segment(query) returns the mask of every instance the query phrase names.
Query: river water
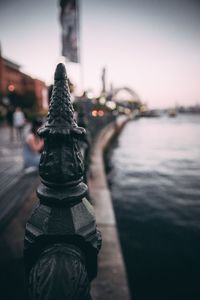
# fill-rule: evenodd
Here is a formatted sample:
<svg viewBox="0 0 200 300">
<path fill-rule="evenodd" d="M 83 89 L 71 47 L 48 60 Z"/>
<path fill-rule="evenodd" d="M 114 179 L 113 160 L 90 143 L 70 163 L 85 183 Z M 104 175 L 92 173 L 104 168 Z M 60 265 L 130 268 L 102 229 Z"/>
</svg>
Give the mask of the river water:
<svg viewBox="0 0 200 300">
<path fill-rule="evenodd" d="M 180 115 L 175 118 L 166 117 L 147 119 L 140 119 L 129 122 L 124 129 L 110 151 L 111 162 L 109 166 L 108 179 L 110 185 L 119 231 L 120 239 L 125 261 L 131 291 L 134 300 L 149 299 L 155 300 L 172 299 L 181 300 L 186 299 L 191 300 L 200 298 L 200 115 Z"/>
</svg>

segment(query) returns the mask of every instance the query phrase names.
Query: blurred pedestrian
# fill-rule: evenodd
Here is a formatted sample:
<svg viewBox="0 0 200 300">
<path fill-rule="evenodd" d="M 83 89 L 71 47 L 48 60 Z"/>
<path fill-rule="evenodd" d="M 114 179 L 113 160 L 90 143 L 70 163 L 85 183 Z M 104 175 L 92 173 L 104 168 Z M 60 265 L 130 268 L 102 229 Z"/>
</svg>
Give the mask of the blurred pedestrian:
<svg viewBox="0 0 200 300">
<path fill-rule="evenodd" d="M 42 124 L 42 121 L 35 119 L 32 123 L 31 129 L 25 140 L 25 142 L 23 148 L 23 154 L 24 164 L 24 168 L 33 167 L 38 167 L 39 165 L 40 158 L 40 154 L 43 148 L 44 144 L 43 140 L 38 136 L 37 131 Z"/>
<path fill-rule="evenodd" d="M 17 107 L 13 115 L 13 123 L 16 130 L 17 135 L 17 139 L 20 141 L 22 141 L 23 135 L 23 129 L 25 125 L 25 118 L 24 114 L 21 109 L 20 107 Z"/>
<path fill-rule="evenodd" d="M 7 111 L 6 116 L 7 123 L 9 127 L 10 131 L 10 141 L 13 141 L 14 137 L 14 131 L 13 122 L 14 108 L 11 106 L 9 106 Z"/>
</svg>

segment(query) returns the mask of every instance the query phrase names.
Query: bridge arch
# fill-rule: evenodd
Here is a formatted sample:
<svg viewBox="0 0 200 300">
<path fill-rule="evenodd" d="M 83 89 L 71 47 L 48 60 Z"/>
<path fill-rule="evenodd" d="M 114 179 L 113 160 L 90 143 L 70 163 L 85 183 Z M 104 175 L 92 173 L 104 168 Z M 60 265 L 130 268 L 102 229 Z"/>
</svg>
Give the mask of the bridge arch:
<svg viewBox="0 0 200 300">
<path fill-rule="evenodd" d="M 115 101 L 117 97 L 118 94 L 119 96 L 119 93 L 124 91 L 128 93 L 129 94 L 131 98 L 130 99 L 131 100 L 139 102 L 141 102 L 141 100 L 138 94 L 132 89 L 128 87 L 121 87 L 113 89 L 113 91 L 108 95 L 111 96 L 112 100 L 114 100 Z M 129 100 L 129 99 L 125 99 L 128 100 Z M 123 99 L 122 100 L 123 102 Z"/>
</svg>

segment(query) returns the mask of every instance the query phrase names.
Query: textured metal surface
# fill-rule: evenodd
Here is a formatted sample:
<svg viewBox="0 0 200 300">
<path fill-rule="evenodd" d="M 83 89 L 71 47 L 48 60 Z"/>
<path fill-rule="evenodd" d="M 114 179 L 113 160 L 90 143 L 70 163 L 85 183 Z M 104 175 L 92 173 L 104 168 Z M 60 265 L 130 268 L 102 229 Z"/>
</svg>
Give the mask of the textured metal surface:
<svg viewBox="0 0 200 300">
<path fill-rule="evenodd" d="M 55 245 L 46 249 L 42 252 L 40 256 L 30 273 L 30 283 L 33 288 L 31 289 L 30 294 L 30 299 L 33 300 L 51 300 L 57 299 L 61 300 L 72 299 L 90 299 L 89 292 L 90 286 L 86 268 L 85 269 L 84 257 L 82 253 L 72 245 L 59 244 L 55 244 Z"/>
<path fill-rule="evenodd" d="M 61 185 L 69 185 L 82 181 L 83 171 L 83 163 L 78 143 L 78 139 L 81 140 L 85 134 L 85 129 L 77 126 L 76 122 L 73 115 L 74 111 L 71 103 L 65 68 L 63 64 L 58 64 L 55 74 L 55 83 L 53 88 L 47 121 L 43 127 L 39 131 L 39 135 L 45 139 L 45 146 L 41 158 L 39 169 L 40 175 L 43 181 L 49 186 L 51 183 Z"/>
</svg>

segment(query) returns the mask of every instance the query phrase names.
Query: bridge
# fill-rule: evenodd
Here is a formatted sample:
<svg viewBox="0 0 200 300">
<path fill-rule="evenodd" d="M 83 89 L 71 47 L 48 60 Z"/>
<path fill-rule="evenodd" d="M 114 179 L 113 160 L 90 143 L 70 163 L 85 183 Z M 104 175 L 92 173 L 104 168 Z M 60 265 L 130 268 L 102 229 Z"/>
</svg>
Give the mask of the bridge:
<svg viewBox="0 0 200 300">
<path fill-rule="evenodd" d="M 126 87 L 121 87 L 113 89 L 105 94 L 105 97 L 111 100 L 116 101 L 126 101 L 137 102 L 141 103 L 141 100 L 139 96 L 134 90 L 130 88 L 125 86 Z M 124 93 L 128 94 L 128 97 L 123 99 L 120 99 L 119 96 L 120 93 Z"/>
</svg>

